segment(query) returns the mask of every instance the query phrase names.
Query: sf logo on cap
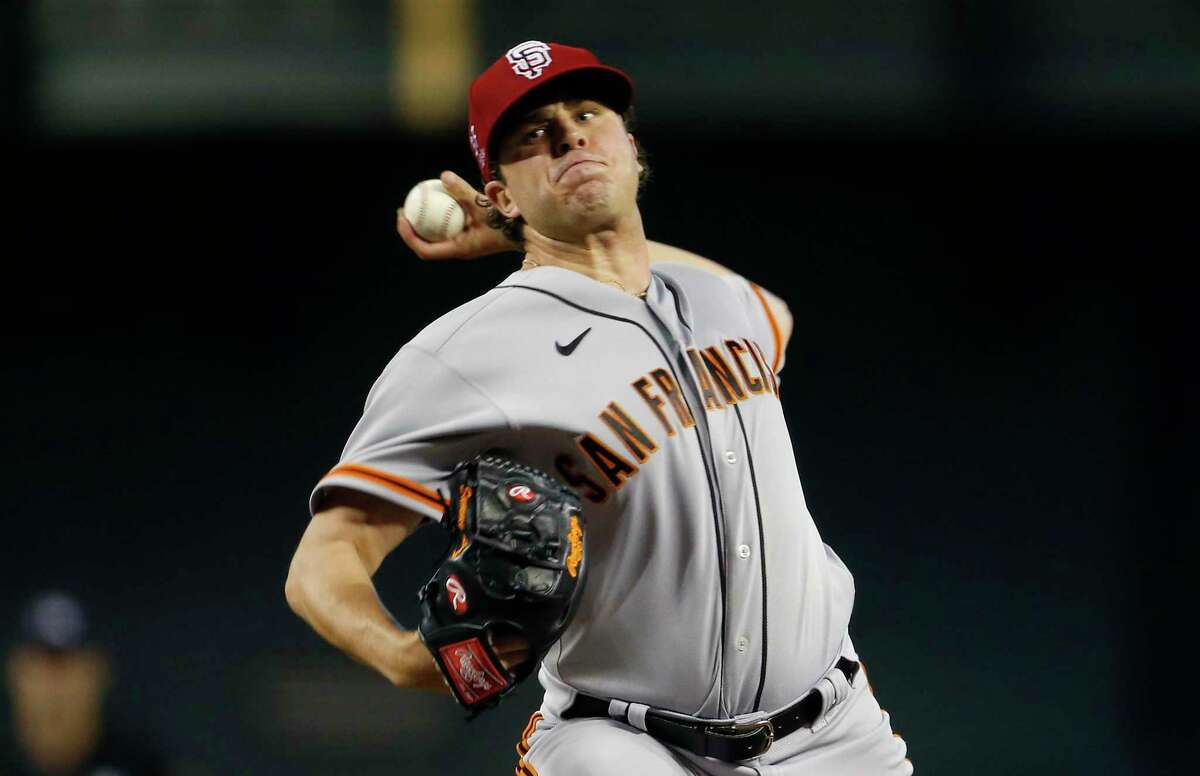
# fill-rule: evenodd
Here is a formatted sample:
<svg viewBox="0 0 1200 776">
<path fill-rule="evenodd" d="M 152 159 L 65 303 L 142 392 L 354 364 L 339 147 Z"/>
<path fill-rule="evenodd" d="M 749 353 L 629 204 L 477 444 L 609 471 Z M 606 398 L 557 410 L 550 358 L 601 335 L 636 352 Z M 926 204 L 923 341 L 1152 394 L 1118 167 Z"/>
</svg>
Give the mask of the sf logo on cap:
<svg viewBox="0 0 1200 776">
<path fill-rule="evenodd" d="M 535 40 L 521 43 L 509 50 L 506 55 L 507 60 L 511 63 L 513 71 L 517 74 L 531 80 L 538 78 L 552 62 L 549 46 L 545 43 Z"/>
</svg>

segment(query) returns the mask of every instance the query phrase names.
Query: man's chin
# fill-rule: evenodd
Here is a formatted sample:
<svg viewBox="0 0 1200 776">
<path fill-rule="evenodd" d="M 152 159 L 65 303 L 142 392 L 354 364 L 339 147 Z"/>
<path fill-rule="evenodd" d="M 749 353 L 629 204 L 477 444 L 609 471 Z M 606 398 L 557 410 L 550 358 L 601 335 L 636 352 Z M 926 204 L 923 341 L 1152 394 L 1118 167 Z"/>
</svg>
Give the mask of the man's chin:
<svg viewBox="0 0 1200 776">
<path fill-rule="evenodd" d="M 613 198 L 612 187 L 603 181 L 586 181 L 574 190 L 572 199 L 577 206 L 581 206 L 588 211 L 600 209 L 610 209 Z"/>
</svg>

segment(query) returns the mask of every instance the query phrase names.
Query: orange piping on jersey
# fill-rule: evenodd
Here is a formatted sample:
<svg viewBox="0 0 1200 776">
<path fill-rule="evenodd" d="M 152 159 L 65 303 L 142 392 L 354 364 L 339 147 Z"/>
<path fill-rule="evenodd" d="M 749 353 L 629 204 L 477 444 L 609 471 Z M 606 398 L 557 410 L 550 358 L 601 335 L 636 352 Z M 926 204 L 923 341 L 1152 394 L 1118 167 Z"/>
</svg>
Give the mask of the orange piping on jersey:
<svg viewBox="0 0 1200 776">
<path fill-rule="evenodd" d="M 774 340 L 774 359 L 772 365 L 772 371 L 778 373 L 780 360 L 782 355 L 782 340 L 781 333 L 775 318 L 765 297 L 760 287 L 751 282 L 748 282 L 750 287 L 759 300 L 765 312 L 771 328 Z"/>
<path fill-rule="evenodd" d="M 530 746 L 528 740 L 536 728 L 537 724 L 543 719 L 543 715 L 538 711 L 532 714 L 523 731 L 517 746 L 518 752 L 522 757 L 527 752 Z"/>
<path fill-rule="evenodd" d="M 543 718 L 540 711 L 532 714 L 516 747 L 519 758 L 515 771 L 516 776 L 538 776 L 537 771 L 524 758 L 530 748 L 529 738 L 533 733 L 537 725 Z"/>
<path fill-rule="evenodd" d="M 425 505 L 440 511 L 444 510 L 446 505 L 440 496 L 436 492 L 409 480 L 388 473 L 374 468 L 356 464 L 343 464 L 330 471 L 323 479 L 335 476 L 345 476 L 354 477 L 368 481 L 413 499 Z"/>
</svg>

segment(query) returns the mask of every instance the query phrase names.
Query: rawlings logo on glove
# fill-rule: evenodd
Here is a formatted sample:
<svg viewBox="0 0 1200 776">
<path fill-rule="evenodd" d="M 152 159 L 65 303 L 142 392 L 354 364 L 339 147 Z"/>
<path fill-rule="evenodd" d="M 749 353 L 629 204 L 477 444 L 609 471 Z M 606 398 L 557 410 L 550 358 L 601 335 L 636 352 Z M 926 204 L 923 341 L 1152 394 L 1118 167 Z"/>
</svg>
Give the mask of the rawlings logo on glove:
<svg viewBox="0 0 1200 776">
<path fill-rule="evenodd" d="M 478 639 L 473 639 L 440 648 L 441 664 L 456 693 L 468 706 L 479 703 L 495 695 L 504 689 L 509 681 L 501 675 L 502 669 L 492 662 L 484 651 Z"/>
<path fill-rule="evenodd" d="M 578 497 L 550 474 L 491 454 L 458 465 L 450 478 L 451 499 L 440 523 L 450 534 L 450 552 L 419 594 L 422 616 L 418 631 L 459 703 L 473 716 L 493 706 L 525 679 L 570 623 L 581 593 L 586 571 L 585 526 Z M 511 670 L 505 667 L 492 647 L 492 637 L 499 633 L 518 635 L 529 643 L 530 658 Z"/>
</svg>

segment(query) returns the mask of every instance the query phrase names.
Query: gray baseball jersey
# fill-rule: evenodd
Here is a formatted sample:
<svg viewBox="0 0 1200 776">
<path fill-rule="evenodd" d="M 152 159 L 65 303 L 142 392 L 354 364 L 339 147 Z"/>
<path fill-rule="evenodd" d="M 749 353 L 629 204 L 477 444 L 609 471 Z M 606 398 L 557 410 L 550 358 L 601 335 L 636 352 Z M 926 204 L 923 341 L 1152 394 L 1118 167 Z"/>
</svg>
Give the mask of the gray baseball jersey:
<svg viewBox="0 0 1200 776">
<path fill-rule="evenodd" d="M 445 504 L 444 479 L 458 461 L 490 448 L 557 474 L 584 499 L 591 568 L 576 617 L 540 669 L 548 712 L 561 711 L 576 690 L 711 719 L 780 709 L 804 694 L 842 654 L 854 655 L 846 634 L 855 592 L 851 574 L 821 539 L 807 509 L 779 396 L 783 343 L 760 290 L 739 276 L 718 276 L 685 264 L 659 263 L 644 301 L 573 271 L 547 266 L 515 272 L 490 291 L 440 318 L 401 348 L 372 389 L 339 464 L 317 484 L 310 505 L 317 512 L 325 489 L 334 486 L 363 490 L 438 520 Z"/>
</svg>

